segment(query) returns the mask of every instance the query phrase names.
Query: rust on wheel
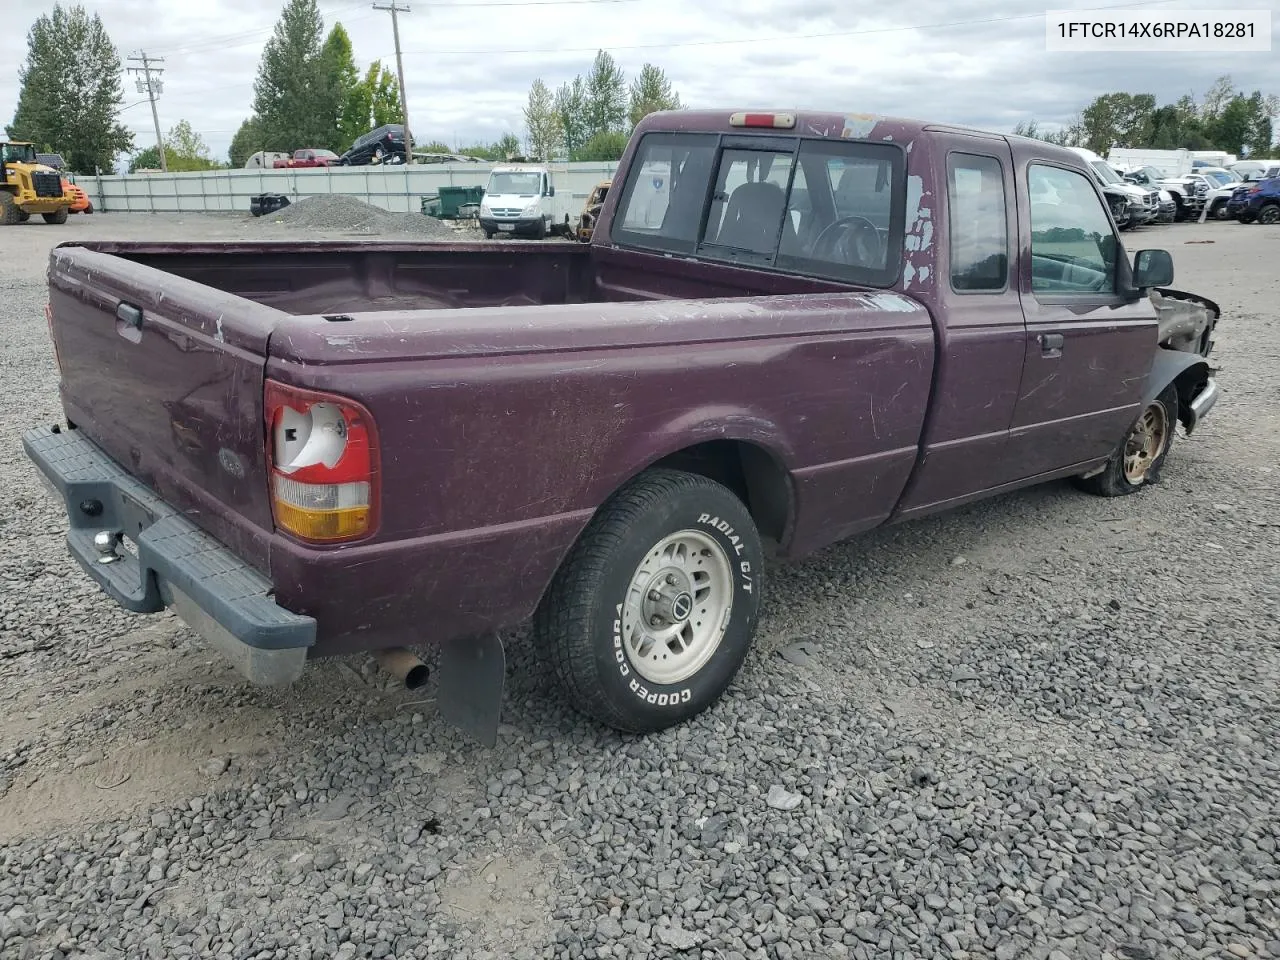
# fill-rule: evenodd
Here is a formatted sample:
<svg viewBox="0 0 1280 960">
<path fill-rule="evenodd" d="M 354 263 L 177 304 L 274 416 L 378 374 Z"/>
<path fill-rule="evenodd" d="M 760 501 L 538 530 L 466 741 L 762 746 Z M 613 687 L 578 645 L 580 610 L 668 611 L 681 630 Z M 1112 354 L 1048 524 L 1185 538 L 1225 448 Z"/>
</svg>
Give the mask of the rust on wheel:
<svg viewBox="0 0 1280 960">
<path fill-rule="evenodd" d="M 1152 465 L 1162 452 L 1167 442 L 1169 425 L 1166 408 L 1158 402 L 1148 406 L 1128 437 L 1124 453 L 1124 474 L 1129 484 L 1138 485 L 1144 481 Z"/>
</svg>

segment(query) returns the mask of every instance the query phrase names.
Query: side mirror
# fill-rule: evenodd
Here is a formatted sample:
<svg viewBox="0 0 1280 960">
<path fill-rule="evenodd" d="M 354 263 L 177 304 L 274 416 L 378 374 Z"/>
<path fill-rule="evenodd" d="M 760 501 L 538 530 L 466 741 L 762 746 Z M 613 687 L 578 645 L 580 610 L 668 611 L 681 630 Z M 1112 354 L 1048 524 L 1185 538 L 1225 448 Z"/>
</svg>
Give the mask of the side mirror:
<svg viewBox="0 0 1280 960">
<path fill-rule="evenodd" d="M 547 190 L 547 197 L 554 197 L 555 193 L 555 189 L 554 186 L 549 184 Z"/>
<path fill-rule="evenodd" d="M 1139 250 L 1135 255 L 1132 283 L 1135 288 L 1142 290 L 1170 285 L 1174 278 L 1173 260 L 1167 251 L 1159 249 Z"/>
</svg>

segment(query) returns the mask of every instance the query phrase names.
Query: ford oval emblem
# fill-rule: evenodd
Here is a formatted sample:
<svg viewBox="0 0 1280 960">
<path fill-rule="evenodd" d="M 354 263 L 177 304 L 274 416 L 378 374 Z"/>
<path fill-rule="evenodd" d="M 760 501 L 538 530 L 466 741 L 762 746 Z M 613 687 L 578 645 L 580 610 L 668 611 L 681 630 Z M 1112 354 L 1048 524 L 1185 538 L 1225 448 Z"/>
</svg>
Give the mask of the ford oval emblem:
<svg viewBox="0 0 1280 960">
<path fill-rule="evenodd" d="M 222 448 L 219 452 L 219 461 L 223 469 L 229 474 L 238 479 L 242 479 L 245 474 L 245 469 L 242 461 L 238 454 L 227 448 Z"/>
</svg>

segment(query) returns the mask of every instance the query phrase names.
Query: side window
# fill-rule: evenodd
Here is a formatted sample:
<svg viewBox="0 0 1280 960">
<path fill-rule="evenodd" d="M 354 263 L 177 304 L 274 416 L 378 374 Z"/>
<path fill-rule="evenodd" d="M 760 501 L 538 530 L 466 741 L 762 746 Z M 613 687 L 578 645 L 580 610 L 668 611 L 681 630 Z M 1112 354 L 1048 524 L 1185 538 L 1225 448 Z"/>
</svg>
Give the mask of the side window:
<svg viewBox="0 0 1280 960">
<path fill-rule="evenodd" d="M 641 248 L 690 253 L 695 249 L 703 205 L 715 161 L 717 137 L 705 134 L 653 134 L 645 136 L 635 156 L 618 209 L 612 233 L 615 240 Z"/>
<path fill-rule="evenodd" d="M 1000 291 L 1006 288 L 1009 261 L 1005 185 L 1002 164 L 994 157 L 952 153 L 948 158 L 948 184 L 950 267 L 952 288 L 958 292 L 981 292 Z"/>
<path fill-rule="evenodd" d="M 1114 294 L 1119 244 L 1106 208 L 1098 197 L 1087 177 L 1079 172 L 1032 163 L 1028 170 L 1031 234 L 1032 288 L 1035 293 L 1056 294 Z"/>
</svg>

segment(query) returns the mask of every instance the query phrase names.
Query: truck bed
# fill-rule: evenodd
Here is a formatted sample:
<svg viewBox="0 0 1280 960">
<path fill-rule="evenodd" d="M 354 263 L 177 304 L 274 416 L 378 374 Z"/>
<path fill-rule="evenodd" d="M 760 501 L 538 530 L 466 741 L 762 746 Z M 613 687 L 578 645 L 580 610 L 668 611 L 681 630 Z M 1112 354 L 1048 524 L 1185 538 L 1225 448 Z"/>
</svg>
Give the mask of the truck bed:
<svg viewBox="0 0 1280 960">
<path fill-rule="evenodd" d="M 848 289 L 840 284 L 791 276 L 770 277 L 758 271 L 690 264 L 659 256 L 656 269 L 641 271 L 621 266 L 608 251 L 594 250 L 584 244 L 560 242 L 382 242 L 308 241 L 205 243 L 78 243 L 74 246 L 118 257 L 295 315 L 327 315 L 391 311 L 502 307 L 679 298 L 772 295 Z"/>
<path fill-rule="evenodd" d="M 916 462 L 931 387 L 936 333 L 928 309 L 903 295 L 658 255 L 615 258 L 613 252 L 569 243 L 67 244 L 52 250 L 49 314 L 67 420 L 139 482 L 269 580 L 285 609 L 319 621 L 314 653 L 362 649 L 375 622 L 380 644 L 405 643 L 431 610 L 433 636 L 458 636 L 523 619 L 592 511 L 629 475 L 689 448 L 743 442 L 766 535 L 797 554 L 884 522 Z M 348 397 L 368 409 L 378 433 L 380 505 L 376 532 L 358 544 L 302 544 L 275 530 L 269 491 L 264 392 L 268 381 Z M 520 587 L 496 594 L 484 587 L 497 571 L 519 568 Z"/>
</svg>

